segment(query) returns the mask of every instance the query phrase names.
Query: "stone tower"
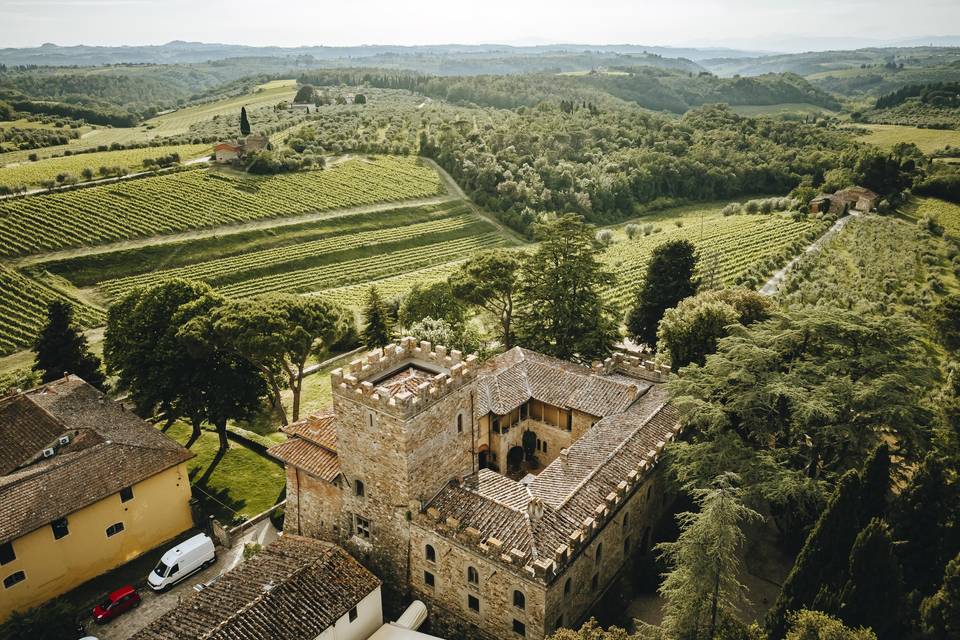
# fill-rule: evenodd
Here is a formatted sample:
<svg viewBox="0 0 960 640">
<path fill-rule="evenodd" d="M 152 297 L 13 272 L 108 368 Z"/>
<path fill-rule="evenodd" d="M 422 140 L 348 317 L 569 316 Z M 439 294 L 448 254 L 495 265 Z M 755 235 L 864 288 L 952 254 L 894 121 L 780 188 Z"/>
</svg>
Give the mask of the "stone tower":
<svg viewBox="0 0 960 640">
<path fill-rule="evenodd" d="M 462 358 L 461 353 L 405 337 L 399 345 L 391 344 L 351 363 L 348 372 L 338 368 L 331 375 L 334 408 L 337 418 L 337 450 L 343 479 L 340 542 L 401 594 L 407 592 L 410 527 L 411 516 L 453 479 L 459 479 L 475 471 L 477 430 L 474 413 L 477 359 L 474 355 Z"/>
</svg>

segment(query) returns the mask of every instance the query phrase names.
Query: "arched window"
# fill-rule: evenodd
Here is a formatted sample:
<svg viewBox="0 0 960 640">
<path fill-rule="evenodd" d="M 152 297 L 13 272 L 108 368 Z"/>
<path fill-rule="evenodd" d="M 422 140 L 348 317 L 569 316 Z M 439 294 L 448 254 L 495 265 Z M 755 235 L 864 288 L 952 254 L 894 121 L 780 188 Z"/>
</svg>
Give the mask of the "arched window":
<svg viewBox="0 0 960 640">
<path fill-rule="evenodd" d="M 479 584 L 479 575 L 477 570 L 474 566 L 469 566 L 467 570 L 467 578 L 468 582 L 475 585 Z"/>
<path fill-rule="evenodd" d="M 596 562 L 600 562 L 602 557 L 602 543 L 598 543 L 595 556 L 595 560 Z"/>
<path fill-rule="evenodd" d="M 564 595 L 566 596 L 570 595 L 572 588 L 572 581 L 569 577 L 565 582 L 564 587 Z"/>
<path fill-rule="evenodd" d="M 436 562 L 436 553 L 434 547 L 428 544 L 425 547 L 425 556 L 427 561 L 432 562 Z"/>
<path fill-rule="evenodd" d="M 522 592 L 518 590 L 514 590 L 513 595 L 513 603 L 516 608 L 521 609 L 525 609 L 525 596 Z"/>
<path fill-rule="evenodd" d="M 364 483 L 360 480 L 355 480 L 355 495 L 359 497 L 365 497 L 365 488 Z"/>
<path fill-rule="evenodd" d="M 457 430 L 458 434 L 463 432 L 463 414 L 459 413 L 456 418 L 456 422 Z"/>
</svg>

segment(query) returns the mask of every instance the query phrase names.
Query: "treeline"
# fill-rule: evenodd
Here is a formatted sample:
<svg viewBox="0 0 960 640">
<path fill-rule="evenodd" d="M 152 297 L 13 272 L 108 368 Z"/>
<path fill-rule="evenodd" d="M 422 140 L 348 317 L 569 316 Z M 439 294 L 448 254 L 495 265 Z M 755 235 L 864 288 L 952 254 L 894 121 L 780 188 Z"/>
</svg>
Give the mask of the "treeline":
<svg viewBox="0 0 960 640">
<path fill-rule="evenodd" d="M 118 127 L 129 127 L 136 126 L 140 120 L 138 116 L 128 112 L 115 109 L 100 107 L 91 107 L 60 102 L 37 101 L 24 99 L 11 99 L 10 103 L 16 111 L 32 114 L 48 114 L 83 120 L 92 124 L 106 125 Z"/>
<path fill-rule="evenodd" d="M 945 107 L 960 107 L 960 82 L 938 82 L 929 84 L 912 84 L 878 98 L 875 107 L 881 109 L 892 107 L 901 104 L 910 98 L 918 97 L 922 103 Z"/>
</svg>

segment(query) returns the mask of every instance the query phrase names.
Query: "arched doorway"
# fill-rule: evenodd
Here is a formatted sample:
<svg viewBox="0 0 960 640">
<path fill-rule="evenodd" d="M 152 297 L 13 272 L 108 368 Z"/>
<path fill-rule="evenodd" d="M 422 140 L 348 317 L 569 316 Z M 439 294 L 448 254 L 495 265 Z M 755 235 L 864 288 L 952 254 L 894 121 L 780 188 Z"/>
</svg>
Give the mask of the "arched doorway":
<svg viewBox="0 0 960 640">
<path fill-rule="evenodd" d="M 516 471 L 520 469 L 524 459 L 524 451 L 522 447 L 518 446 L 514 446 L 508 451 L 507 458 L 507 464 L 509 470 Z"/>
<path fill-rule="evenodd" d="M 489 460 L 489 449 L 488 445 L 484 444 L 480 448 L 478 452 L 478 468 L 483 469 L 488 468 Z"/>
</svg>

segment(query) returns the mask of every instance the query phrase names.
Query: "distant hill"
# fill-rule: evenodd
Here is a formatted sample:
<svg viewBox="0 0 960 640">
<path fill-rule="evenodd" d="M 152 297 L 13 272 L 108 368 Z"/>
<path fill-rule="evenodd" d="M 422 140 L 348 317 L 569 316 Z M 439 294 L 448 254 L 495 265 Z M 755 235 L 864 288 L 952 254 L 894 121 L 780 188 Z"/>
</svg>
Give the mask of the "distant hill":
<svg viewBox="0 0 960 640">
<path fill-rule="evenodd" d="M 750 76 L 772 73 L 795 73 L 804 77 L 841 71 L 881 66 L 889 62 L 903 63 L 910 67 L 942 66 L 960 58 L 960 47 L 932 46 L 867 48 L 848 50 L 819 51 L 802 53 L 766 55 L 749 58 L 739 57 L 723 57 L 701 60 L 700 64 L 712 72 L 727 77 L 735 75 Z"/>
</svg>

